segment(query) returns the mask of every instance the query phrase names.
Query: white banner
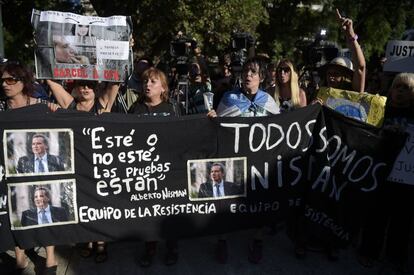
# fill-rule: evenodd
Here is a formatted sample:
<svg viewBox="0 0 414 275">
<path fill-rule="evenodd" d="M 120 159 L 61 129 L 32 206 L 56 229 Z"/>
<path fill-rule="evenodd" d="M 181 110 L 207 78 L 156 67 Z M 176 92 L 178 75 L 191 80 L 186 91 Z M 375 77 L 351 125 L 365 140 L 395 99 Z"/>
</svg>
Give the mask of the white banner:
<svg viewBox="0 0 414 275">
<path fill-rule="evenodd" d="M 53 11 L 42 11 L 40 14 L 40 22 L 46 21 L 58 23 L 66 23 L 86 25 L 92 25 L 90 24 L 101 26 L 126 26 L 126 17 L 124 16 L 99 17 L 93 16 L 85 16 L 72 13 Z"/>
<path fill-rule="evenodd" d="M 393 169 L 388 178 L 390 181 L 408 184 L 414 185 L 414 124 L 408 124 L 406 131 L 409 135 L 406 142 L 394 164 Z"/>
</svg>

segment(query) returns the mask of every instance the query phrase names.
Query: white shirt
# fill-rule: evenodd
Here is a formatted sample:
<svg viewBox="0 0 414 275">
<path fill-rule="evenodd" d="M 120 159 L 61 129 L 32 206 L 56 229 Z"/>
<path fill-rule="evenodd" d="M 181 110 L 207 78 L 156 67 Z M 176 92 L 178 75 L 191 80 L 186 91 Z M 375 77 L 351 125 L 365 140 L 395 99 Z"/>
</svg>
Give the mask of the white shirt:
<svg viewBox="0 0 414 275">
<path fill-rule="evenodd" d="M 35 173 L 39 173 L 39 158 L 43 164 L 44 172 L 49 172 L 48 166 L 47 155 L 48 154 L 45 154 L 41 157 L 39 157 L 35 156 L 34 165 L 34 171 Z"/>
<path fill-rule="evenodd" d="M 215 197 L 219 197 L 225 196 L 224 189 L 224 183 L 222 179 L 221 181 L 216 183 L 217 182 L 213 182 L 213 196 Z M 220 196 L 217 193 L 217 185 L 216 187 L 217 183 L 219 185 L 220 195 Z"/>
<path fill-rule="evenodd" d="M 45 213 L 46 217 L 49 223 L 52 223 L 51 213 L 50 209 L 50 205 L 49 205 L 44 209 Z M 42 219 L 42 211 L 43 209 L 37 208 L 38 224 L 43 224 Z"/>
</svg>

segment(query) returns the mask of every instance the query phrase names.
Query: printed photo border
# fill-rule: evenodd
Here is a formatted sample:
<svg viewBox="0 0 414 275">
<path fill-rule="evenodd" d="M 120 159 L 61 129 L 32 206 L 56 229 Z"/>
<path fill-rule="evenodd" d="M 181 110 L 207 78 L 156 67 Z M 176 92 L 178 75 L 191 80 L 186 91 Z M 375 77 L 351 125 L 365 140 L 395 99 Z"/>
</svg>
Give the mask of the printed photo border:
<svg viewBox="0 0 414 275">
<path fill-rule="evenodd" d="M 230 157 L 226 158 L 222 158 L 200 159 L 187 160 L 187 173 L 188 187 L 187 185 L 188 191 L 188 197 L 190 201 L 195 201 L 218 200 L 229 199 L 233 198 L 246 197 L 247 195 L 247 157 Z M 191 165 L 197 163 L 213 164 L 213 163 L 217 162 L 230 161 L 234 162 L 235 161 L 243 161 L 242 167 L 243 165 L 242 184 L 242 193 L 238 195 L 234 195 L 224 196 L 218 198 L 212 197 L 196 198 L 192 196 L 192 188 Z M 234 173 L 234 169 L 232 172 Z M 209 179 L 206 180 L 209 181 Z"/>
<path fill-rule="evenodd" d="M 74 224 L 78 224 L 79 222 L 78 214 L 77 197 L 76 179 L 66 179 L 62 180 L 40 181 L 20 183 L 8 184 L 8 195 L 9 215 L 11 230 L 25 230 L 35 228 L 40 228 L 61 225 Z M 12 224 L 14 224 L 12 218 L 13 217 L 12 213 L 14 213 L 12 206 L 13 206 L 12 201 L 12 187 L 23 186 L 50 185 L 57 184 L 61 185 L 63 183 L 68 183 L 73 186 L 72 191 L 73 208 L 74 220 L 64 221 L 66 222 L 53 222 L 49 224 L 32 225 L 26 226 L 19 226 L 17 227 Z"/>
<path fill-rule="evenodd" d="M 50 129 L 41 128 L 43 129 L 5 129 L 3 132 L 3 146 L 5 169 L 5 173 L 6 177 L 17 177 L 40 176 L 56 175 L 71 174 L 75 174 L 75 166 L 74 143 L 74 136 L 73 129 L 67 128 L 62 128 L 58 129 L 54 128 Z M 52 133 L 56 133 L 67 132 L 69 136 L 70 148 L 69 147 L 70 157 L 69 159 L 70 163 L 70 169 L 68 170 L 39 173 L 32 172 L 28 173 L 11 173 L 8 168 L 11 161 L 17 169 L 17 164 L 15 159 L 9 159 L 8 157 L 9 149 L 7 137 L 11 134 L 16 133 L 28 133 L 26 134 L 34 133 L 32 134 L 41 133 L 46 133 L 44 132 Z"/>
</svg>

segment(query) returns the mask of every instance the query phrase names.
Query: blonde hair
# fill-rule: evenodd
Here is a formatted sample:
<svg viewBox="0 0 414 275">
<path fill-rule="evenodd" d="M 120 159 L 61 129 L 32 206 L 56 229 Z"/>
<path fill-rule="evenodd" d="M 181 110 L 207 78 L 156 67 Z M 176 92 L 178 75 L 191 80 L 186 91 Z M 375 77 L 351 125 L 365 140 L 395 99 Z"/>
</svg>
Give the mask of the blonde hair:
<svg viewBox="0 0 414 275">
<path fill-rule="evenodd" d="M 287 65 L 290 69 L 290 80 L 289 80 L 291 95 L 291 100 L 293 104 L 294 108 L 296 108 L 300 107 L 300 90 L 299 86 L 298 75 L 294 68 L 293 64 L 290 60 L 286 59 L 281 59 L 278 63 L 276 67 L 276 71 L 278 71 L 279 67 L 283 64 L 283 65 Z M 278 75 L 276 78 L 276 85 L 274 95 L 274 99 L 278 102 L 279 102 L 280 92 L 280 85 Z"/>
<path fill-rule="evenodd" d="M 392 91 L 395 87 L 396 86 L 402 83 L 407 85 L 410 91 L 411 96 L 411 100 L 410 105 L 413 106 L 414 106 L 414 74 L 412 73 L 398 73 L 400 74 L 396 75 L 389 90 L 388 95 L 389 96 L 390 96 Z"/>
<path fill-rule="evenodd" d="M 159 79 L 164 90 L 161 94 L 161 98 L 162 102 L 167 102 L 169 98 L 169 92 L 168 81 L 166 75 L 160 70 L 156 68 L 150 68 L 145 71 L 144 72 L 141 78 L 142 78 L 143 81 L 145 81 L 152 78 Z M 144 98 L 145 97 L 142 97 L 142 101 Z"/>
</svg>

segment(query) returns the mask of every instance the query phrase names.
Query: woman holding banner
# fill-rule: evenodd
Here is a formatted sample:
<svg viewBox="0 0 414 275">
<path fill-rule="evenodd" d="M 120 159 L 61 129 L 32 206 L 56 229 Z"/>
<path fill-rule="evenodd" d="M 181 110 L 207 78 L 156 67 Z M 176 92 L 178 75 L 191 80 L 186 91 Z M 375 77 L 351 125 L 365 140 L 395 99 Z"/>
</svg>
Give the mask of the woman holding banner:
<svg viewBox="0 0 414 275">
<path fill-rule="evenodd" d="M 57 101 L 63 108 L 100 114 L 104 112 L 111 112 L 111 108 L 115 101 L 119 88 L 119 83 L 107 83 L 103 93 L 96 97 L 97 86 L 98 82 L 87 80 L 75 80 L 74 87 L 75 98 L 63 88 L 63 86 L 51 80 L 47 80 L 47 82 L 52 91 Z M 95 247 L 95 262 L 100 263 L 105 262 L 107 258 L 106 242 L 98 241 Z M 86 257 L 91 256 L 94 248 L 92 242 L 85 244 L 81 251 L 81 256 Z"/>
<path fill-rule="evenodd" d="M 378 193 L 375 208 L 366 217 L 365 225 L 362 231 L 361 242 L 358 258 L 359 263 L 365 267 L 373 267 L 374 260 L 378 259 L 385 242 L 385 248 L 386 256 L 393 268 L 402 273 L 408 273 L 408 255 L 410 235 L 414 217 L 414 181 L 412 152 L 414 141 L 414 74 L 410 73 L 400 73 L 394 78 L 389 92 L 385 115 L 385 121 L 384 125 L 387 127 L 391 126 L 405 131 L 408 135 L 406 142 L 394 164 L 393 169 L 387 179 L 387 182 L 382 186 Z"/>
<path fill-rule="evenodd" d="M 32 97 L 34 90 L 34 81 L 32 73 L 23 65 L 17 62 L 8 62 L 4 67 L 1 74 L 1 83 L 2 89 L 6 98 L 0 102 L 0 111 L 3 111 L 21 108 L 36 104 L 47 104 L 51 111 L 56 111 L 59 106 L 44 100 Z M 55 246 L 45 246 L 46 254 L 46 261 L 45 274 L 56 274 L 57 266 L 57 262 L 54 251 Z M 16 263 L 16 273 L 22 273 L 28 266 L 28 261 L 24 250 L 17 247 L 15 247 Z"/>
<path fill-rule="evenodd" d="M 166 75 L 160 70 L 156 68 L 149 68 L 142 74 L 143 90 L 144 96 L 138 99 L 136 103 L 132 105 L 129 111 L 130 113 L 145 116 L 154 116 L 158 117 L 169 116 L 181 116 L 181 111 L 176 102 L 170 101 L 168 83 Z M 143 254 L 139 260 L 140 266 L 145 267 L 149 267 L 152 263 L 156 251 L 157 245 L 157 241 L 145 241 L 145 249 Z M 176 240 L 166 240 L 167 252 L 165 259 L 165 265 L 172 265 L 176 263 L 178 259 L 178 248 Z"/>
</svg>

